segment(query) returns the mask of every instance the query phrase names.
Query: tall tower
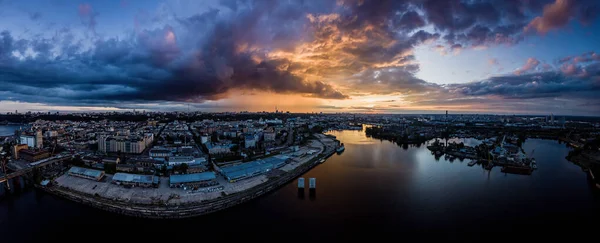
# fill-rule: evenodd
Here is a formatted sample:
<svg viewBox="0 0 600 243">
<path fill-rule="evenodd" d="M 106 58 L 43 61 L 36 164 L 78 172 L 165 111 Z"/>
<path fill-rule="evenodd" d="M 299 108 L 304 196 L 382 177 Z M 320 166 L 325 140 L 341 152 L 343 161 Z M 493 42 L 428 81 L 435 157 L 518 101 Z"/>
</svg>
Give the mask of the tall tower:
<svg viewBox="0 0 600 243">
<path fill-rule="evenodd" d="M 446 110 L 445 117 L 446 120 L 448 120 L 448 110 Z"/>
<path fill-rule="evenodd" d="M 551 114 L 550 123 L 554 123 L 554 119 L 553 114 Z"/>
<path fill-rule="evenodd" d="M 35 148 L 41 149 L 43 146 L 43 139 L 42 132 L 41 130 L 37 130 L 35 140 Z"/>
</svg>

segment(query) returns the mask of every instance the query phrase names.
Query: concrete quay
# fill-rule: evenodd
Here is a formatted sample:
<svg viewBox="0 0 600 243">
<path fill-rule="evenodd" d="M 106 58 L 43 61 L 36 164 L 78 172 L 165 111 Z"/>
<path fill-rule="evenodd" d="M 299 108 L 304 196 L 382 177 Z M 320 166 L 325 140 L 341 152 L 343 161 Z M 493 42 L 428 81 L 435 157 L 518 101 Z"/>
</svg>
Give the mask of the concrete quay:
<svg viewBox="0 0 600 243">
<path fill-rule="evenodd" d="M 139 203 L 100 196 L 96 194 L 85 193 L 68 187 L 58 186 L 44 187 L 38 186 L 38 188 L 61 197 L 99 209 L 111 212 L 130 216 L 146 218 L 182 218 L 199 216 L 225 209 L 256 198 L 278 188 L 288 183 L 306 172 L 318 164 L 320 159 L 329 157 L 335 153 L 335 141 L 325 136 L 319 136 L 319 141 L 323 146 L 319 153 L 312 156 L 302 163 L 297 164 L 294 169 L 277 177 L 271 178 L 265 181 L 261 179 L 261 183 L 248 189 L 243 190 L 229 194 L 221 195 L 214 197 L 206 197 L 206 200 L 190 201 L 182 203 L 168 203 L 161 205 L 155 203 L 151 204 L 147 203 Z"/>
</svg>

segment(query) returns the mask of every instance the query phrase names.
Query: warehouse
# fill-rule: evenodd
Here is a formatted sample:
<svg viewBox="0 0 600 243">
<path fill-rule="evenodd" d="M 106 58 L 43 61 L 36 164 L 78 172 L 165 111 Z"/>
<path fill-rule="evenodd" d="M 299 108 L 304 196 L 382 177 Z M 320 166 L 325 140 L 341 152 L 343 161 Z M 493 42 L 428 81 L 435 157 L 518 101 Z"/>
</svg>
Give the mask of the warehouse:
<svg viewBox="0 0 600 243">
<path fill-rule="evenodd" d="M 105 173 L 102 171 L 77 167 L 74 166 L 69 169 L 68 173 L 70 176 L 74 176 L 92 180 L 99 181 L 104 177 Z"/>
<path fill-rule="evenodd" d="M 157 187 L 159 184 L 159 178 L 152 175 L 143 175 L 123 173 L 115 173 L 112 179 L 112 183 L 119 185 L 123 185 L 129 187 L 137 186 L 140 187 L 153 187 L 151 186 Z"/>
<path fill-rule="evenodd" d="M 213 186 L 218 184 L 214 172 L 205 172 L 201 173 L 186 174 L 178 175 L 170 175 L 170 187 L 181 187 L 188 188 Z"/>
<path fill-rule="evenodd" d="M 228 167 L 220 168 L 221 173 L 226 177 L 229 182 L 233 182 L 244 179 L 259 175 L 267 172 L 273 169 L 279 168 L 283 166 L 289 161 L 289 157 L 280 155 L 258 160 L 245 163 L 238 165 Z"/>
</svg>

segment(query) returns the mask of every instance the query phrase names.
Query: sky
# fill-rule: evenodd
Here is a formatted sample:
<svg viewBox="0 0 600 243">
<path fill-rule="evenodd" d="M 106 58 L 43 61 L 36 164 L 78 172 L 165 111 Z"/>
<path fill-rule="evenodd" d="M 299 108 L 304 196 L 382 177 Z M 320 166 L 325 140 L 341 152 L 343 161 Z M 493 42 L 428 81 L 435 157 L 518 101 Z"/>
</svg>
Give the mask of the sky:
<svg viewBox="0 0 600 243">
<path fill-rule="evenodd" d="M 411 114 L 420 113 L 452 113 L 600 115 L 600 1 L 590 0 L 204 0 L 112 0 L 90 1 L 52 0 L 0 0 L 0 112 L 61 111 L 65 112 L 126 110 L 171 111 L 239 111 L 342 112 Z"/>
</svg>

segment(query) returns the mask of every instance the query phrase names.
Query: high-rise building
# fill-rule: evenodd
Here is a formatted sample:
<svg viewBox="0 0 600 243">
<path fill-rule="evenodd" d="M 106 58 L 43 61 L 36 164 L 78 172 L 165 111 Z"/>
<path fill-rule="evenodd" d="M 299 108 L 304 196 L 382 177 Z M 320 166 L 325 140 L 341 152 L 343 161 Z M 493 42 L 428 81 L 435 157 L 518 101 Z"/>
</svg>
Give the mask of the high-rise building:
<svg viewBox="0 0 600 243">
<path fill-rule="evenodd" d="M 36 133 L 36 138 L 35 143 L 36 143 L 35 147 L 38 148 L 43 148 L 43 137 L 41 129 L 40 131 L 39 129 Z"/>
</svg>

